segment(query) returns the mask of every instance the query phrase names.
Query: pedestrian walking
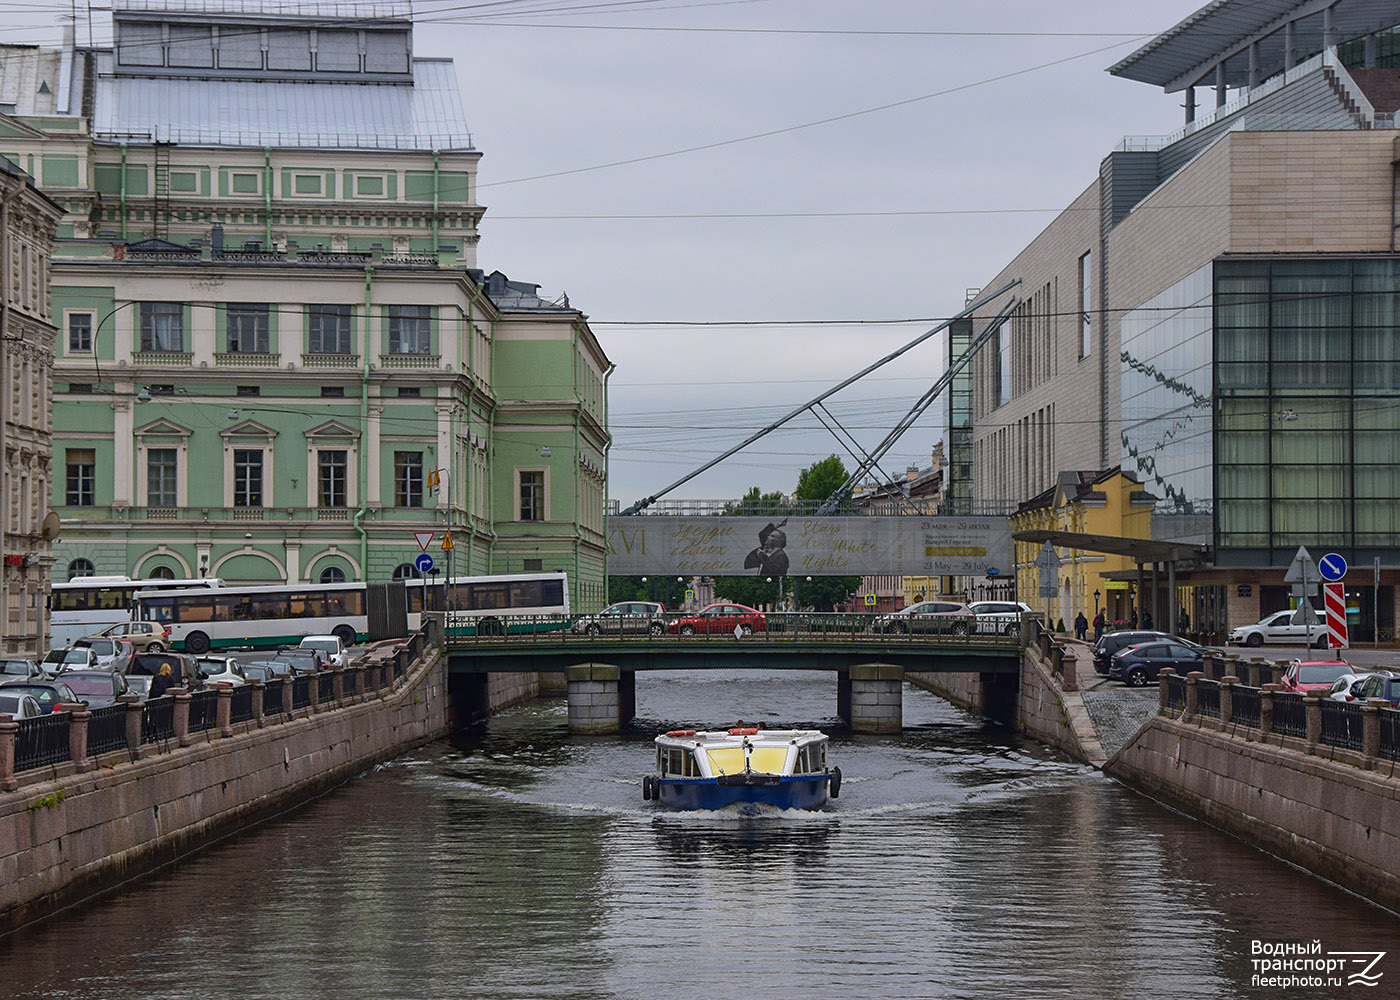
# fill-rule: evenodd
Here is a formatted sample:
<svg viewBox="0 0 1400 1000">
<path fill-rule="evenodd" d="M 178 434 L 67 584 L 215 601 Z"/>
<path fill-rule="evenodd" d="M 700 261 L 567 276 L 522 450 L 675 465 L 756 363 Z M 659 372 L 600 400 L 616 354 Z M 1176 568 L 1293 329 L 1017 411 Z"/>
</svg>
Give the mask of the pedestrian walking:
<svg viewBox="0 0 1400 1000">
<path fill-rule="evenodd" d="M 1102 638 L 1106 625 L 1105 615 L 1103 611 L 1099 611 L 1093 621 L 1095 643 Z"/>
<path fill-rule="evenodd" d="M 1083 641 L 1087 640 L 1088 621 L 1081 610 L 1077 616 L 1074 623 L 1076 639 Z"/>
<path fill-rule="evenodd" d="M 149 695 L 150 699 L 158 698 L 166 694 L 168 690 L 176 685 L 172 674 L 171 665 L 167 662 L 162 662 L 158 675 L 152 681 Z"/>
</svg>

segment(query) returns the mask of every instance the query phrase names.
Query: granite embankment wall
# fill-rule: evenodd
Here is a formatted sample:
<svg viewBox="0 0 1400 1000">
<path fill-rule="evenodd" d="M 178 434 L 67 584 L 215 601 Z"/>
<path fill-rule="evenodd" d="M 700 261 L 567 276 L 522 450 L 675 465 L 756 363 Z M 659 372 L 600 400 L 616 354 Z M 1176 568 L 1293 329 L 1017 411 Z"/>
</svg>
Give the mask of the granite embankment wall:
<svg viewBox="0 0 1400 1000">
<path fill-rule="evenodd" d="M 121 750 L 86 758 L 86 770 L 76 772 L 72 762 L 50 770 L 46 780 L 29 771 L 14 791 L 0 791 L 0 935 L 134 878 L 230 834 L 308 802 L 373 765 L 446 734 L 451 726 L 445 658 L 436 646 L 426 645 L 422 655 L 386 686 L 367 685 L 335 702 L 265 717 L 187 735 L 189 745 L 143 745 L 138 751 Z M 493 710 L 534 696 L 539 687 L 536 675 L 492 675 L 487 688 Z"/>
</svg>

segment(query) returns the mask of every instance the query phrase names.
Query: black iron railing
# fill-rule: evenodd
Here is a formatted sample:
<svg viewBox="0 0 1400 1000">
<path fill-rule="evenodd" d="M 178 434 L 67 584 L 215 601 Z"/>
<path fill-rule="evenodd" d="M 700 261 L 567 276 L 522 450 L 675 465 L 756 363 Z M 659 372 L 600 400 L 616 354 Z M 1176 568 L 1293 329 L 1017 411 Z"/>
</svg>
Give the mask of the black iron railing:
<svg viewBox="0 0 1400 1000">
<path fill-rule="evenodd" d="M 1182 676 L 1168 676 L 1168 690 L 1167 707 L 1172 714 L 1179 715 L 1184 712 L 1186 705 L 1187 679 Z"/>
<path fill-rule="evenodd" d="M 231 696 L 230 713 L 230 722 L 250 721 L 253 717 L 253 689 L 251 684 L 233 688 Z"/>
<path fill-rule="evenodd" d="M 1346 703 L 1324 699 L 1321 703 L 1321 742 L 1327 745 L 1359 751 L 1363 749 L 1363 715 L 1359 704 Z"/>
<path fill-rule="evenodd" d="M 141 740 L 143 744 L 165 741 L 174 738 L 174 699 L 169 695 L 146 701 L 142 707 L 142 723 Z"/>
<path fill-rule="evenodd" d="M 1211 718 L 1219 718 L 1221 703 L 1219 682 L 1206 678 L 1198 678 L 1196 686 L 1197 698 L 1196 710 L 1198 715 Z"/>
<path fill-rule="evenodd" d="M 113 705 L 93 710 L 88 721 L 87 752 L 91 755 L 127 748 L 126 725 L 127 707 L 122 702 Z"/>
<path fill-rule="evenodd" d="M 1231 688 L 1231 722 L 1236 725 L 1259 729 L 1261 721 L 1261 702 L 1259 689 L 1240 685 Z"/>
<path fill-rule="evenodd" d="M 189 720 L 188 729 L 190 733 L 199 732 L 214 728 L 217 724 L 217 707 L 218 691 L 214 689 L 207 689 L 192 694 L 189 706 Z"/>
<path fill-rule="evenodd" d="M 1379 710 L 1380 720 L 1380 739 L 1379 756 L 1392 760 L 1400 760 L 1400 710 L 1383 708 Z"/>
<path fill-rule="evenodd" d="M 1303 696 L 1299 694 L 1280 692 L 1275 692 L 1273 698 L 1273 714 L 1272 731 L 1278 734 L 1303 738 L 1307 737 L 1306 712 Z"/>
<path fill-rule="evenodd" d="M 263 711 L 264 716 L 279 714 L 283 711 L 282 697 L 284 682 L 283 678 L 279 677 L 264 682 Z"/>
<path fill-rule="evenodd" d="M 35 718 L 20 720 L 15 753 L 15 772 L 60 763 L 70 759 L 70 745 L 69 732 L 70 712 L 54 712 Z"/>
<path fill-rule="evenodd" d="M 294 710 L 308 707 L 311 703 L 310 694 L 310 677 L 306 675 L 300 675 L 292 679 L 293 691 L 292 706 Z"/>
<path fill-rule="evenodd" d="M 319 681 L 318 704 L 325 705 L 334 701 L 334 694 L 333 673 L 328 670 L 319 673 Z"/>
</svg>

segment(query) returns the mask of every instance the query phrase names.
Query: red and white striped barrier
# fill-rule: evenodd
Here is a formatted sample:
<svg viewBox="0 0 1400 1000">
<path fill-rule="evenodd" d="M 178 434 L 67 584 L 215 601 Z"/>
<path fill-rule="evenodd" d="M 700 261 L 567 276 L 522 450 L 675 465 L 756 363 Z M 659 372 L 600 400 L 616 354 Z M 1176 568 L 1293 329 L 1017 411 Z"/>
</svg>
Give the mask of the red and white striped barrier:
<svg viewBox="0 0 1400 1000">
<path fill-rule="evenodd" d="M 1337 582 L 1323 584 L 1326 623 L 1328 631 L 1328 646 L 1334 650 L 1349 647 L 1346 602 L 1343 583 Z"/>
</svg>

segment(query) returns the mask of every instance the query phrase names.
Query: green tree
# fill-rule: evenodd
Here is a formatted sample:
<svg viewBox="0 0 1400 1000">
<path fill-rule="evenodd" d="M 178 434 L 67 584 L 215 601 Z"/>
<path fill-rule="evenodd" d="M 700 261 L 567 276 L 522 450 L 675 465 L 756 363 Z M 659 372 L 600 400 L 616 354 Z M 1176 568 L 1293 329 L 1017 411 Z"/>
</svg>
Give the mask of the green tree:
<svg viewBox="0 0 1400 1000">
<path fill-rule="evenodd" d="M 614 603 L 626 601 L 651 601 L 649 583 L 643 583 L 641 576 L 608 576 L 608 603 Z"/>
<path fill-rule="evenodd" d="M 837 455 L 833 454 L 826 458 L 814 463 L 800 473 L 794 497 L 798 507 L 802 507 L 804 501 L 813 504 L 819 504 L 844 484 L 849 475 L 841 459 Z"/>
</svg>

